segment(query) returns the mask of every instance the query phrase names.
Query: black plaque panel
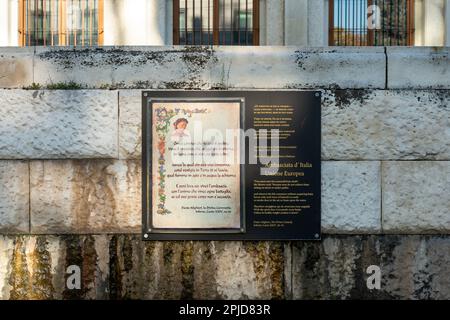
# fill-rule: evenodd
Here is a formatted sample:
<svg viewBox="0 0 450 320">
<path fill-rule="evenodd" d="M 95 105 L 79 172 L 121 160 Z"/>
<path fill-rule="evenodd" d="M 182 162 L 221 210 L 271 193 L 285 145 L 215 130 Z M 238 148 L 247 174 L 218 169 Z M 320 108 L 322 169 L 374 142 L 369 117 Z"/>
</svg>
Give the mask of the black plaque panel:
<svg viewBox="0 0 450 320">
<path fill-rule="evenodd" d="M 321 94 L 317 91 L 180 91 L 166 90 L 168 91 L 143 91 L 142 96 L 142 197 L 143 223 L 143 240 L 320 240 L 321 233 Z M 242 129 L 280 129 L 280 148 L 279 169 L 277 175 L 261 175 L 261 169 L 264 165 L 259 161 L 255 164 L 249 164 L 248 144 L 245 148 L 246 160 L 241 166 L 240 187 L 240 205 L 241 225 L 239 229 L 201 228 L 197 229 L 157 228 L 153 225 L 152 172 L 152 154 L 158 150 L 152 150 L 152 109 L 154 101 L 203 101 L 207 102 L 222 101 L 240 101 L 240 123 Z"/>
</svg>

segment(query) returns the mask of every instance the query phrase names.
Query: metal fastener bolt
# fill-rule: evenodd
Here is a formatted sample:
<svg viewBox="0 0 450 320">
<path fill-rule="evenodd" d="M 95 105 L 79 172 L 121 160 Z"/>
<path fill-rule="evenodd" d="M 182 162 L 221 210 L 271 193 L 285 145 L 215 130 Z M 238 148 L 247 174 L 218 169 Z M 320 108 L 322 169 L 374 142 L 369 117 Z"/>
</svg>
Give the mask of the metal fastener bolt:
<svg viewBox="0 0 450 320">
<path fill-rule="evenodd" d="M 315 93 L 315 97 L 320 97 L 320 93 L 316 92 L 318 93 Z"/>
<path fill-rule="evenodd" d="M 144 93 L 144 96 L 147 97 L 147 93 Z"/>
<path fill-rule="evenodd" d="M 148 234 L 144 234 L 144 238 L 146 238 L 146 239 L 150 236 Z"/>
<path fill-rule="evenodd" d="M 317 233 L 313 236 L 315 236 L 315 238 L 319 238 L 319 234 Z"/>
</svg>

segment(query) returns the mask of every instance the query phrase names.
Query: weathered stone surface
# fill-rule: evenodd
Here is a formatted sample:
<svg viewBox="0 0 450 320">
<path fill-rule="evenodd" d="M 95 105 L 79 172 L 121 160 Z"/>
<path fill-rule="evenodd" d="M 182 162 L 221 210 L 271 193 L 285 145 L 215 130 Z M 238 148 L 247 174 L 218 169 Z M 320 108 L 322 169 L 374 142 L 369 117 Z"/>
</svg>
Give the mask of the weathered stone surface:
<svg viewBox="0 0 450 320">
<path fill-rule="evenodd" d="M 339 160 L 387 160 L 428 159 L 445 160 L 450 159 L 450 131 L 445 129 L 450 127 L 450 91 L 446 90 L 425 91 L 419 90 L 373 90 L 338 90 L 334 91 L 326 91 L 323 96 L 322 117 L 322 159 Z"/>
<path fill-rule="evenodd" d="M 382 192 L 383 202 L 382 209 L 383 223 L 382 221 L 383 230 L 388 232 L 413 233 L 450 233 L 450 161 L 418 161 L 414 162 L 408 161 L 400 162 L 382 162 Z"/>
<path fill-rule="evenodd" d="M 294 299 L 450 299 L 450 238 L 446 236 L 399 236 L 395 235 L 379 236 L 328 236 L 321 242 L 298 242 L 293 245 L 293 270 L 292 279 Z M 381 290 L 367 288 L 367 279 L 373 273 L 367 274 L 367 268 L 371 265 L 380 266 L 381 276 Z"/>
<path fill-rule="evenodd" d="M 326 161 L 322 163 L 322 231 L 326 233 L 378 233 L 381 229 L 381 198 L 380 185 L 381 181 L 380 168 L 380 162 L 376 161 L 370 161 L 332 162 Z"/>
<path fill-rule="evenodd" d="M 106 299 L 220 299 L 244 299 L 248 298 L 275 299 L 286 298 L 285 283 L 291 281 L 284 276 L 292 272 L 284 264 L 285 254 L 290 250 L 290 246 L 275 242 L 246 243 L 238 242 L 142 242 L 138 235 L 116 235 L 72 236 L 44 236 L 14 237 L 0 236 L 0 299 L 90 299 L 95 298 Z M 69 265 L 78 265 L 81 269 L 82 278 L 80 290 L 68 290 L 65 285 L 67 277 L 66 270 Z"/>
<path fill-rule="evenodd" d="M 450 236 L 389 235 L 353 236 L 325 236 L 321 242 L 300 242 L 282 244 L 277 242 L 142 242 L 139 235 L 93 235 L 43 236 L 0 236 L 0 299 L 127 299 L 227 299 L 270 298 L 319 299 L 450 299 Z M 66 289 L 67 269 L 71 264 L 81 267 L 82 280 L 80 290 L 70 290 Z M 371 264 L 381 268 L 381 290 L 367 289 L 367 268 Z M 292 249 L 292 270 L 286 263 Z M 292 292 L 286 290 L 292 282 Z"/>
<path fill-rule="evenodd" d="M 119 159 L 140 159 L 141 155 L 141 142 L 142 134 L 141 136 L 142 113 L 142 90 L 120 90 L 119 93 Z"/>
<path fill-rule="evenodd" d="M 23 48 L 5 47 L 0 47 L 0 88 L 22 88 L 31 85 L 33 81 L 33 67 L 34 47 Z"/>
<path fill-rule="evenodd" d="M 34 161 L 30 162 L 31 216 L 31 233 L 85 233 L 140 232 L 141 220 L 141 174 L 140 163 L 136 161 L 92 160 L 55 160 L 51 161 Z"/>
<path fill-rule="evenodd" d="M 118 117 L 117 92 L 104 90 L 100 91 L 92 90 L 44 90 L 40 91 L 22 90 L 0 90 L 0 103 L 2 118 L 0 122 L 0 158 L 6 159 L 29 158 L 116 158 L 118 154 Z"/>
<path fill-rule="evenodd" d="M 388 78 L 387 82 L 388 88 L 422 88 L 445 89 L 450 89 L 450 59 L 449 55 L 450 51 L 450 47 L 416 47 L 412 48 L 392 47 L 387 47 L 388 71 Z"/>
<path fill-rule="evenodd" d="M 385 88 L 385 56 L 383 48 L 315 48 L 291 47 L 194 47 L 105 47 L 93 49 L 55 48 L 36 48 L 34 67 L 35 82 L 44 85 L 55 83 L 73 81 L 81 85 L 97 88 L 113 87 L 118 88 L 200 89 L 222 88 L 336 88 Z"/>
<path fill-rule="evenodd" d="M 29 170 L 28 163 L 24 161 L 0 161 L 0 233 L 6 234 L 11 233 L 29 232 Z"/>
<path fill-rule="evenodd" d="M 208 47 L 194 47 L 188 48 L 168 46 L 164 47 L 140 47 L 136 46 L 130 47 L 123 46 L 117 47 L 106 47 L 93 49 L 55 48 L 37 48 L 35 58 L 35 82 L 45 85 L 50 83 L 67 82 L 72 81 L 84 86 L 98 88 L 188 88 L 202 88 L 208 85 L 208 80 L 204 78 L 209 77 L 208 66 L 216 61 L 212 49 Z"/>
</svg>

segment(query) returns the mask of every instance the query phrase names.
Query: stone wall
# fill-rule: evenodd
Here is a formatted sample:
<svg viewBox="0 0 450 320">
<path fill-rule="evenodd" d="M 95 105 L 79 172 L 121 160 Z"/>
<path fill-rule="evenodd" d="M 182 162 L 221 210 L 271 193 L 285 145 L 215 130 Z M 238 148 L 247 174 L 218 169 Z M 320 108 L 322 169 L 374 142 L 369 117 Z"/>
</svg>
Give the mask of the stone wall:
<svg viewBox="0 0 450 320">
<path fill-rule="evenodd" d="M 99 49 L 32 49 L 0 48 L 0 299 L 81 298 L 238 298 L 296 299 L 309 298 L 357 298 L 450 299 L 450 61 L 448 48 L 312 48 L 288 47 L 241 48 L 112 47 Z M 141 89 L 279 89 L 322 89 L 322 225 L 324 236 L 321 242 L 140 242 L 141 204 L 141 126 Z M 82 268 L 82 290 L 68 290 L 65 286 L 66 268 L 74 263 Z M 366 286 L 368 265 L 379 265 L 382 273 L 381 290 L 369 290 Z"/>
</svg>

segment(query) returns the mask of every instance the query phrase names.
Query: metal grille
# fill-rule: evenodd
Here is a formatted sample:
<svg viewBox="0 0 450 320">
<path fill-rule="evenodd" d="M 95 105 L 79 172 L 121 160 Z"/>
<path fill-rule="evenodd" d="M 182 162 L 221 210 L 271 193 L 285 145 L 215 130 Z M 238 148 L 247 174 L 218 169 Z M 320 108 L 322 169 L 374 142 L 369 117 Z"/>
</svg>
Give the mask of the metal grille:
<svg viewBox="0 0 450 320">
<path fill-rule="evenodd" d="M 22 46 L 31 46 L 35 45 L 50 46 L 63 46 L 67 45 L 80 46 L 95 46 L 103 44 L 103 0 L 20 0 L 20 41 Z"/>
<path fill-rule="evenodd" d="M 176 45 L 259 45 L 259 0 L 174 0 L 174 27 L 173 40 Z"/>
<path fill-rule="evenodd" d="M 414 0 L 330 0 L 329 17 L 329 44 L 335 46 L 403 46 L 414 45 Z"/>
</svg>

